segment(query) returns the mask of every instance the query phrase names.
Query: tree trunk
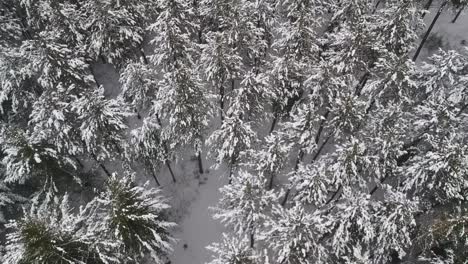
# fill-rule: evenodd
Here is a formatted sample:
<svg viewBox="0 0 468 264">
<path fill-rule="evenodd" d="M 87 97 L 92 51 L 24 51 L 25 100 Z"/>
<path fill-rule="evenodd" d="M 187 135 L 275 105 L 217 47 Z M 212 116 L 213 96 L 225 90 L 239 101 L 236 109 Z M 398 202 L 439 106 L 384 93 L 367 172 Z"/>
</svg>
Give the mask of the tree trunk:
<svg viewBox="0 0 468 264">
<path fill-rule="evenodd" d="M 462 6 L 458 12 L 457 13 L 453 20 L 452 19 L 451 23 L 455 23 L 463 11 L 465 7 L 466 6 Z"/>
<path fill-rule="evenodd" d="M 312 161 L 316 161 L 316 160 L 320 155 L 324 147 L 328 142 L 330 139 L 332 135 L 333 134 L 330 134 L 321 145 L 318 149 L 316 153 L 313 157 Z"/>
<path fill-rule="evenodd" d="M 80 160 L 78 159 L 79 158 L 75 156 L 74 158 L 76 162 L 77 162 L 80 167 L 80 168 L 84 168 L 84 166 Z"/>
<path fill-rule="evenodd" d="M 381 0 L 379 0 L 375 3 L 377 4 L 375 5 L 373 10 L 372 13 L 372 14 L 376 14 L 375 13 L 377 10 L 381 2 Z"/>
<path fill-rule="evenodd" d="M 198 163 L 199 173 L 202 174 L 204 173 L 203 164 L 202 162 L 201 151 L 198 151 L 197 155 Z"/>
<path fill-rule="evenodd" d="M 157 185 L 157 186 L 161 186 L 161 185 L 158 179 L 157 178 L 156 174 L 155 174 L 153 166 L 151 164 L 151 170 L 150 168 L 152 176 L 154 179 Z"/>
<path fill-rule="evenodd" d="M 412 60 L 415 62 L 417 59 L 421 51 L 431 32 L 434 26 L 441 14 L 445 6 L 447 5 L 448 1 L 449 0 L 445 0 L 441 5 L 437 13 L 429 27 L 424 36 L 414 56 Z"/>
<path fill-rule="evenodd" d="M 254 231 L 252 231 L 250 235 L 250 247 L 253 248 L 254 248 L 255 239 L 254 238 Z"/>
<path fill-rule="evenodd" d="M 224 123 L 224 87 L 221 85 L 219 88 L 219 93 L 220 97 L 219 101 L 220 113 L 221 123 Z"/>
<path fill-rule="evenodd" d="M 285 206 L 289 196 L 291 190 L 289 187 L 286 192 L 282 202 L 281 201 L 281 206 L 285 207 L 283 206 Z"/>
<path fill-rule="evenodd" d="M 301 163 L 303 159 L 305 154 L 303 150 L 301 149 L 299 152 L 298 157 L 297 157 L 294 169 L 294 171 L 297 171 L 298 169 L 299 164 Z"/>
<path fill-rule="evenodd" d="M 273 186 L 274 179 L 275 175 L 276 174 L 272 173 L 271 172 L 268 186 L 268 190 L 272 190 Z"/>
<path fill-rule="evenodd" d="M 269 133 L 270 135 L 274 130 L 275 128 L 277 123 L 278 117 L 279 114 L 276 112 L 275 112 L 273 120 L 270 128 Z"/>
<path fill-rule="evenodd" d="M 111 175 L 111 174 L 107 168 L 99 161 L 94 153 L 91 153 L 91 155 L 93 158 L 98 164 L 101 168 L 106 174 L 109 178 Z"/>
<path fill-rule="evenodd" d="M 355 92 L 355 96 L 360 96 L 362 91 L 362 90 L 366 84 L 370 76 L 370 72 L 366 72 L 361 79 L 356 88 Z M 373 68 L 372 65 L 371 68 Z"/>
<path fill-rule="evenodd" d="M 166 160 L 165 163 L 167 167 L 168 168 L 172 178 L 173 182 L 176 183 L 176 179 L 172 169 L 171 164 L 169 160 Z"/>
<path fill-rule="evenodd" d="M 428 1 L 424 7 L 424 10 L 427 11 L 429 10 L 433 2 L 433 0 L 428 0 Z M 421 18 L 424 18 L 426 14 L 426 12 L 422 14 Z"/>
</svg>

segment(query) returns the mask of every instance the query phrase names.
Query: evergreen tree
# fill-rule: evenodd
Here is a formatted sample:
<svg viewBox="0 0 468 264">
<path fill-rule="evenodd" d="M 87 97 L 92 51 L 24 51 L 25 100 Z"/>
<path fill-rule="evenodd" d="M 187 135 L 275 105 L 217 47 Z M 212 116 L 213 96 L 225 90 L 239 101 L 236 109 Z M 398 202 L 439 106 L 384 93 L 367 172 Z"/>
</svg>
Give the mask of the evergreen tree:
<svg viewBox="0 0 468 264">
<path fill-rule="evenodd" d="M 324 220 L 318 215 L 314 215 L 307 212 L 298 205 L 285 210 L 282 206 L 275 206 L 273 213 L 273 218 L 268 221 L 268 233 L 267 238 L 272 240 L 268 241 L 268 246 L 272 248 L 274 256 L 278 263 L 327 263 L 328 254 L 326 248 L 319 243 L 320 238 L 329 230 Z"/>
<path fill-rule="evenodd" d="M 131 115 L 126 104 L 118 99 L 105 99 L 103 86 L 94 91 L 89 91 L 73 103 L 72 110 L 77 113 L 80 124 L 80 134 L 86 148 L 87 152 L 94 156 L 97 160 L 101 160 L 114 157 L 122 154 L 121 148 L 125 138 L 125 131 L 127 127 L 125 118 Z"/>
<path fill-rule="evenodd" d="M 96 0 L 80 2 L 80 10 L 84 20 L 80 21 L 83 31 L 87 32 L 85 42 L 87 54 L 96 61 L 100 59 L 118 66 L 122 65 L 125 60 L 136 56 L 141 48 L 144 40 L 146 22 L 152 11 L 156 11 L 150 1 L 134 0 L 125 1 L 115 0 Z"/>
<path fill-rule="evenodd" d="M 224 186 L 220 190 L 223 195 L 215 210 L 214 218 L 219 219 L 228 226 L 232 227 L 239 236 L 249 236 L 251 245 L 253 248 L 255 236 L 258 235 L 262 236 L 262 227 L 268 214 L 271 209 L 272 205 L 276 200 L 274 192 L 265 190 L 266 183 L 266 179 L 258 176 L 252 175 L 242 170 L 232 181 L 231 184 Z"/>
<path fill-rule="evenodd" d="M 120 254 L 116 250 L 119 244 L 117 241 L 107 240 L 100 233 L 105 231 L 104 226 L 93 222 L 91 227 L 88 219 L 92 218 L 95 208 L 89 206 L 81 208 L 77 214 L 73 214 L 69 204 L 67 195 L 61 198 L 57 197 L 53 197 L 49 192 L 39 204 L 32 204 L 30 209 L 25 210 L 23 218 L 11 222 L 7 227 L 12 230 L 8 235 L 8 243 L 6 247 L 6 254 L 3 260 L 7 264 L 32 263 L 44 264 L 47 263 L 119 263 Z"/>
<path fill-rule="evenodd" d="M 28 180 L 32 179 L 41 183 L 49 177 L 59 176 L 66 173 L 73 177 L 76 175 L 72 173 L 68 173 L 68 168 L 73 170 L 76 166 L 74 161 L 68 155 L 61 155 L 50 145 L 46 142 L 42 141 L 31 136 L 29 132 L 20 128 L 10 127 L 12 128 L 1 127 L 2 134 L 0 141 L 2 146 L 1 150 L 4 155 L 2 160 L 2 164 L 5 169 L 3 181 L 7 183 L 24 183 Z"/>
<path fill-rule="evenodd" d="M 175 226 L 175 224 L 167 221 L 167 211 L 170 207 L 166 202 L 158 189 L 149 188 L 148 182 L 143 186 L 139 186 L 135 184 L 135 175 L 127 172 L 120 179 L 115 173 L 109 178 L 105 192 L 100 196 L 99 201 L 104 209 L 103 215 L 99 216 L 106 225 L 106 232 L 111 239 L 120 243 L 122 252 L 129 258 L 139 262 L 147 253 L 156 263 L 161 264 L 165 263 L 164 259 L 172 250 L 171 243 L 175 242 L 173 238 L 169 235 L 169 230 Z"/>
<path fill-rule="evenodd" d="M 239 240 L 235 238 L 229 236 L 223 233 L 223 239 L 221 243 L 215 243 L 207 247 L 208 250 L 212 251 L 215 256 L 213 260 L 208 263 L 213 264 L 235 264 L 240 263 L 251 264 L 260 263 L 260 258 L 252 249 L 248 244 L 248 240 Z"/>
</svg>

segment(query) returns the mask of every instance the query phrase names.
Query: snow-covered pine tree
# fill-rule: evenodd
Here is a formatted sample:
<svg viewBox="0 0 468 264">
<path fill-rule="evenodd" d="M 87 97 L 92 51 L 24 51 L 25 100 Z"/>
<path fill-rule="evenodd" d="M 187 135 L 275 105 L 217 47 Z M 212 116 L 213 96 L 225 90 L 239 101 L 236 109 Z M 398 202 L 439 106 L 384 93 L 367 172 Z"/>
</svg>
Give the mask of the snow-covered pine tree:
<svg viewBox="0 0 468 264">
<path fill-rule="evenodd" d="M 268 178 L 268 182 L 267 189 L 271 190 L 274 185 L 274 180 L 276 176 L 278 176 L 286 164 L 288 156 L 294 143 L 282 141 L 287 138 L 277 132 L 270 134 L 263 140 L 264 144 L 258 149 L 250 148 L 244 154 L 242 166 L 243 165 L 254 170 L 256 174 L 260 175 L 265 178 Z"/>
<path fill-rule="evenodd" d="M 237 54 L 231 44 L 232 40 L 228 36 L 222 32 L 210 32 L 206 37 L 207 44 L 204 46 L 200 60 L 200 68 L 204 75 L 204 79 L 210 83 L 218 97 L 218 103 L 219 113 L 222 123 L 225 119 L 226 95 L 230 89 L 232 91 L 235 85 L 235 80 L 238 79 L 239 72 L 242 66 L 242 57 Z"/>
<path fill-rule="evenodd" d="M 167 256 L 172 250 L 171 243 L 175 242 L 168 232 L 176 225 L 167 220 L 167 211 L 170 207 L 158 189 L 150 188 L 147 181 L 145 185 L 140 186 L 135 183 L 135 175 L 124 171 L 124 175 L 120 177 L 114 173 L 108 180 L 106 190 L 98 199 L 104 209 L 98 220 L 106 223 L 106 233 L 113 241 L 118 241 L 121 246 L 121 252 L 128 258 L 136 262 L 140 262 L 145 255 L 149 255 L 156 264 L 164 264 Z"/>
<path fill-rule="evenodd" d="M 324 16 L 330 4 L 322 1 L 285 0 L 283 1 L 276 1 L 277 21 L 278 25 L 275 25 L 274 32 L 275 37 L 272 44 L 273 51 L 272 58 L 269 64 L 269 72 L 271 76 L 274 94 L 271 99 L 273 104 L 274 118 L 270 132 L 274 129 L 279 118 L 288 115 L 296 101 L 299 100 L 306 89 L 304 83 L 313 70 L 311 66 L 318 62 L 320 47 L 320 37 L 317 31 L 323 26 Z"/>
<path fill-rule="evenodd" d="M 329 230 L 326 219 L 322 219 L 320 214 L 315 215 L 308 212 L 299 205 L 286 209 L 281 206 L 274 206 L 272 217 L 267 220 L 266 228 L 267 232 L 266 239 L 267 246 L 271 248 L 274 258 L 279 263 L 292 264 L 327 263 L 328 255 L 326 247 L 320 243 L 320 238 L 324 236 Z"/>
<path fill-rule="evenodd" d="M 24 216 L 20 219 L 14 220 L 7 225 L 10 231 L 7 236 L 6 254 L 3 258 L 3 263 L 10 264 L 33 263 L 43 264 L 50 263 L 120 263 L 119 259 L 123 259 L 118 250 L 119 241 L 108 240 L 102 235 L 106 230 L 102 222 L 89 222 L 96 219 L 92 216 L 97 211 L 94 203 L 79 209 L 78 213 L 73 213 L 69 205 L 68 196 L 59 197 L 50 192 L 40 196 L 41 201 L 32 204 L 29 208 L 24 210 Z"/>
<path fill-rule="evenodd" d="M 144 39 L 147 19 L 156 11 L 155 6 L 151 1 L 143 0 L 128 0 L 124 1 L 118 0 L 89 0 L 78 3 L 83 19 L 81 22 L 82 31 L 86 32 L 85 46 L 88 53 L 94 61 L 102 60 L 120 67 L 127 59 L 139 56 Z"/>
<path fill-rule="evenodd" d="M 233 179 L 233 175 L 240 162 L 241 152 L 246 151 L 254 145 L 256 138 L 256 134 L 252 129 L 250 122 L 243 121 L 239 113 L 234 113 L 230 116 L 226 117 L 220 128 L 212 133 L 208 140 L 208 144 L 211 148 L 209 155 L 215 158 L 218 165 L 225 162 L 230 166 L 229 177 L 230 183 Z"/>
<path fill-rule="evenodd" d="M 267 51 L 269 47 L 269 40 L 272 34 L 270 27 L 274 21 L 272 3 L 268 1 L 253 1 L 240 0 L 236 1 L 214 0 L 203 0 L 200 6 L 200 13 L 207 26 L 205 36 L 206 43 L 203 47 L 201 59 L 201 69 L 207 82 L 211 83 L 217 94 L 221 120 L 225 119 L 225 108 L 230 106 L 232 100 L 236 100 L 234 95 L 236 88 L 245 84 L 250 86 L 255 85 L 253 90 L 263 90 L 262 86 L 264 77 L 257 76 L 263 72 Z M 252 83 L 252 77 L 260 78 Z"/>
<path fill-rule="evenodd" d="M 193 38 L 199 25 L 194 24 L 193 14 L 193 7 L 189 1 L 177 1 L 158 0 L 159 15 L 155 22 L 148 27 L 155 35 L 151 42 L 154 48 L 154 52 L 150 58 L 150 62 L 160 70 L 161 78 L 157 84 L 157 89 L 151 112 L 163 120 L 163 135 L 170 149 L 174 149 L 188 145 L 194 148 L 197 156 L 201 159 L 201 150 L 203 143 L 203 135 L 208 125 L 208 119 L 210 115 L 210 95 L 201 82 L 195 65 L 199 55 L 199 50 Z"/>
<path fill-rule="evenodd" d="M 159 162 L 165 163 L 170 172 L 173 182 L 177 182 L 170 162 L 174 153 L 174 149 L 170 149 L 168 145 L 168 137 L 163 134 L 162 123 L 160 117 L 160 113 L 155 112 L 153 106 L 158 94 L 158 74 L 156 66 L 149 63 L 144 53 L 142 55 L 141 62 L 132 62 L 126 65 L 120 76 L 120 81 L 122 85 L 122 92 L 119 97 L 128 102 L 131 107 L 135 110 L 139 119 L 143 118 L 140 113 L 144 112 L 149 115 L 143 119 L 142 126 L 131 131 L 131 142 L 126 151 L 126 158 L 131 161 L 137 160 L 141 162 L 145 165 L 146 169 L 150 171 L 157 184 L 160 185 L 155 170 Z"/>
<path fill-rule="evenodd" d="M 26 198 L 14 193 L 14 191 L 5 184 L 2 177 L 0 181 L 0 224 L 5 224 L 6 222 L 5 213 L 11 213 L 11 212 L 15 213 L 17 206 L 21 203 L 22 203 L 26 202 Z"/>
<path fill-rule="evenodd" d="M 72 110 L 77 114 L 80 126 L 80 135 L 87 152 L 91 154 L 97 161 L 101 161 L 105 159 L 110 159 L 123 154 L 122 147 L 126 138 L 126 128 L 127 130 L 126 117 L 131 115 L 128 107 L 124 102 L 119 99 L 107 99 L 104 95 L 104 88 L 102 87 L 93 91 L 88 91 L 78 98 L 72 103 Z"/>
<path fill-rule="evenodd" d="M 147 112 L 151 108 L 152 102 L 156 98 L 158 87 L 158 79 L 157 81 L 158 72 L 153 66 L 148 64 L 146 57 L 142 57 L 143 62 L 131 62 L 126 65 L 122 71 L 119 79 L 122 91 L 120 95 L 137 113 L 141 119 L 141 112 Z"/>
<path fill-rule="evenodd" d="M 130 145 L 126 150 L 127 159 L 132 160 L 136 160 L 142 162 L 153 177 L 158 185 L 161 185 L 156 175 L 156 168 L 158 167 L 158 163 L 164 163 L 170 171 L 173 182 L 177 181 L 176 180 L 169 162 L 171 154 L 165 144 L 166 144 L 162 135 L 162 129 L 159 120 L 155 120 L 152 116 L 150 116 L 143 119 L 143 123 L 141 127 L 132 130 L 131 133 Z"/>
<path fill-rule="evenodd" d="M 156 263 L 163 264 L 167 255 L 171 250 L 171 244 L 175 241 L 169 236 L 169 231 L 175 224 L 168 222 L 166 212 L 169 207 L 158 189 L 149 188 L 147 183 L 143 186 L 136 185 L 134 175 L 127 173 L 121 178 L 114 174 L 108 179 L 106 190 L 76 211 L 69 206 L 69 195 L 58 196 L 54 185 L 35 197 L 30 207 L 24 209 L 24 216 L 20 219 L 11 221 L 7 226 L 9 232 L 7 236 L 8 242 L 5 249 L 6 253 L 3 260 L 7 264 L 34 263 L 43 264 L 54 263 L 86 263 L 107 264 L 128 262 L 140 262 L 144 256 L 150 255 Z"/>
<path fill-rule="evenodd" d="M 273 204 L 277 203 L 277 196 L 273 190 L 266 190 L 267 179 L 261 176 L 251 174 L 245 171 L 240 171 L 238 175 L 232 180 L 231 184 L 223 186 L 220 190 L 222 197 L 218 203 L 217 207 L 213 208 L 215 212 L 214 218 L 219 219 L 228 226 L 233 228 L 238 237 L 250 237 L 250 246 L 253 248 L 257 235 L 261 241 L 263 234 L 263 229 L 264 223 L 272 208 Z"/>
<path fill-rule="evenodd" d="M 263 263 L 268 264 L 268 261 L 263 262 L 264 259 L 256 252 L 252 248 L 249 244 L 248 239 L 239 239 L 223 234 L 223 239 L 221 243 L 214 243 L 206 248 L 213 253 L 214 259 L 208 264 L 236 264 L 240 263 L 247 264 L 256 264 Z"/>
<path fill-rule="evenodd" d="M 29 180 L 39 183 L 43 182 L 50 177 L 58 176 L 64 174 L 74 177 L 73 173 L 67 172 L 76 168 L 74 160 L 69 156 L 60 154 L 47 142 L 31 136 L 30 131 L 14 126 L 9 127 L 3 126 L 0 127 L 1 135 L 0 139 L 1 145 L 1 151 L 4 155 L 2 161 L 2 165 L 5 169 L 2 181 L 6 183 L 18 183 L 22 184 Z"/>
</svg>

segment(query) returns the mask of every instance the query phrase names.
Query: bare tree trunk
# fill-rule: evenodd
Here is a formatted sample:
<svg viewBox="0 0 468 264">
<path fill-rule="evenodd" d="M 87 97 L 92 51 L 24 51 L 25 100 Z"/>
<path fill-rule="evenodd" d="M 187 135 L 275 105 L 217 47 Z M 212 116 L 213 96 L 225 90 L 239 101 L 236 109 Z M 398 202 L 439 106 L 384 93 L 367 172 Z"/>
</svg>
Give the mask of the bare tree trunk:
<svg viewBox="0 0 468 264">
<path fill-rule="evenodd" d="M 292 189 L 288 188 L 283 199 L 281 203 L 281 206 L 285 207 L 283 206 L 285 206 L 289 196 L 291 190 Z"/>
<path fill-rule="evenodd" d="M 303 159 L 305 154 L 303 150 L 301 149 L 298 154 L 298 157 L 297 157 L 294 169 L 294 171 L 297 171 L 300 163 L 301 163 Z"/>
<path fill-rule="evenodd" d="M 255 239 L 254 236 L 254 231 L 252 231 L 250 235 L 250 247 L 253 248 L 254 248 Z"/>
<path fill-rule="evenodd" d="M 80 160 L 78 159 L 79 158 L 75 156 L 74 158 L 76 162 L 77 162 L 80 167 L 80 168 L 84 168 L 84 166 Z"/>
<path fill-rule="evenodd" d="M 237 159 L 236 155 L 233 155 L 231 158 L 229 174 L 229 180 L 228 184 L 231 184 L 232 182 L 233 172 L 234 174 L 234 168 L 237 161 Z"/>
<path fill-rule="evenodd" d="M 152 176 L 154 179 L 157 185 L 157 186 L 161 186 L 161 185 L 158 179 L 157 178 L 155 171 L 154 173 L 154 169 L 151 165 L 151 170 L 150 168 Z"/>
<path fill-rule="evenodd" d="M 434 26 L 441 14 L 445 6 L 447 5 L 448 1 L 449 0 L 445 0 L 441 5 L 437 13 L 429 27 L 424 36 L 414 56 L 412 60 L 415 61 L 416 61 L 421 51 L 431 32 Z"/>
<path fill-rule="evenodd" d="M 112 176 L 111 175 L 111 174 L 107 168 L 99 161 L 94 153 L 91 153 L 91 155 L 93 158 L 98 164 L 108 177 Z"/>
<path fill-rule="evenodd" d="M 171 162 L 168 160 L 166 160 L 165 163 L 167 167 L 168 168 L 172 178 L 173 182 L 176 183 L 176 179 L 171 166 Z"/>
<path fill-rule="evenodd" d="M 376 12 L 378 8 L 381 3 L 381 0 L 379 0 L 375 3 L 377 4 L 375 5 L 373 10 L 372 13 L 372 14 L 376 14 L 374 13 Z"/>
<path fill-rule="evenodd" d="M 267 191 L 268 190 L 272 190 L 273 186 L 274 179 L 275 175 L 275 173 L 271 173 L 270 176 L 268 187 Z"/>
<path fill-rule="evenodd" d="M 197 156 L 198 161 L 199 173 L 202 174 L 204 173 L 203 164 L 202 162 L 201 151 L 198 151 Z"/>
<path fill-rule="evenodd" d="M 451 23 L 455 23 L 463 11 L 465 7 L 465 4 L 464 7 L 463 5 L 457 13 L 453 20 L 452 19 Z"/>
<path fill-rule="evenodd" d="M 427 11 L 429 10 L 433 2 L 433 0 L 428 0 L 428 1 L 424 7 L 424 10 Z M 426 12 L 422 14 L 421 18 L 424 18 L 426 14 Z"/>
<path fill-rule="evenodd" d="M 219 101 L 220 113 L 221 122 L 224 123 L 224 91 L 225 93 L 224 88 L 222 85 L 219 88 L 219 93 L 220 97 Z"/>
<path fill-rule="evenodd" d="M 277 123 L 278 117 L 279 114 L 276 112 L 275 112 L 273 120 L 270 128 L 269 133 L 270 135 L 274 130 L 275 128 Z"/>
</svg>

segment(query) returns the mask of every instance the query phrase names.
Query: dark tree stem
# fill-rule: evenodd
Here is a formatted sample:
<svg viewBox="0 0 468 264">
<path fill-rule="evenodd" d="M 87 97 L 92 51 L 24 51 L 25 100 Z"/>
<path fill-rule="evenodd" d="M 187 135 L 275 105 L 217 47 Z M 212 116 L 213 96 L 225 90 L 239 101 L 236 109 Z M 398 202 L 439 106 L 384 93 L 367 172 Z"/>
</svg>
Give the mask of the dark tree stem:
<svg viewBox="0 0 468 264">
<path fill-rule="evenodd" d="M 320 146 L 315 155 L 314 155 L 312 160 L 314 161 L 318 160 L 317 159 L 320 155 L 324 147 L 328 142 L 332 136 L 332 134 L 328 135 L 324 142 L 322 142 L 321 146 Z"/>
<path fill-rule="evenodd" d="M 198 151 L 197 156 L 198 163 L 199 173 L 202 174 L 204 173 L 203 164 L 201 155 L 201 151 Z"/>
<path fill-rule="evenodd" d="M 334 200 L 337 194 L 341 191 L 342 187 L 341 183 L 338 188 L 333 194 L 330 198 L 331 199 L 327 200 L 326 205 L 327 205 Z"/>
<path fill-rule="evenodd" d="M 433 2 L 433 0 L 428 0 L 428 1 L 424 7 L 424 10 L 427 11 L 429 10 Z M 424 12 L 421 17 L 422 18 L 424 18 L 427 13 L 425 12 Z"/>
<path fill-rule="evenodd" d="M 221 85 L 219 88 L 219 93 L 220 97 L 219 101 L 220 113 L 221 122 L 224 123 L 224 87 Z"/>
<path fill-rule="evenodd" d="M 381 3 L 381 0 L 379 0 L 375 3 L 377 4 L 375 5 L 373 10 L 372 13 L 372 14 L 376 14 L 374 13 L 376 12 L 378 8 Z"/>
<path fill-rule="evenodd" d="M 449 0 L 445 0 L 441 5 L 437 13 L 429 27 L 424 36 L 415 54 L 414 55 L 412 60 L 415 61 L 416 61 L 421 51 L 431 32 L 435 24 L 439 18 L 445 6 L 447 5 L 448 1 Z"/>
<path fill-rule="evenodd" d="M 166 160 L 165 163 L 167 167 L 168 168 L 172 178 L 173 182 L 176 183 L 176 179 L 171 166 L 171 162 L 168 160 Z"/>
<path fill-rule="evenodd" d="M 111 177 L 111 174 L 107 168 L 99 161 L 94 153 L 91 153 L 91 155 L 93 158 L 98 164 L 108 177 Z"/>
<path fill-rule="evenodd" d="M 74 158 L 76 162 L 77 162 L 80 167 L 80 168 L 84 168 L 84 166 L 80 160 L 78 159 L 79 158 L 75 156 Z"/>
<path fill-rule="evenodd" d="M 268 190 L 272 190 L 273 186 L 274 179 L 275 175 L 275 173 L 271 173 L 270 176 L 268 187 L 267 191 Z"/>
<path fill-rule="evenodd" d="M 252 231 L 250 235 L 250 247 L 253 248 L 254 248 L 255 239 L 254 236 L 254 231 Z"/>
<path fill-rule="evenodd" d="M 281 206 L 285 207 L 283 206 L 285 206 L 289 196 L 291 190 L 292 189 L 288 188 L 283 199 L 281 203 Z"/>
<path fill-rule="evenodd" d="M 452 19 L 451 23 L 455 23 L 463 11 L 465 7 L 466 6 L 462 6 L 458 12 L 457 13 L 453 20 Z"/>
<path fill-rule="evenodd" d="M 151 172 L 152 176 L 154 179 L 157 185 L 157 186 L 161 186 L 161 185 L 158 179 L 157 178 L 156 174 L 153 167 L 151 165 Z"/>
<path fill-rule="evenodd" d="M 276 126 L 278 118 L 278 113 L 275 113 L 272 122 L 269 132 L 270 135 L 274 130 Z"/>
</svg>

